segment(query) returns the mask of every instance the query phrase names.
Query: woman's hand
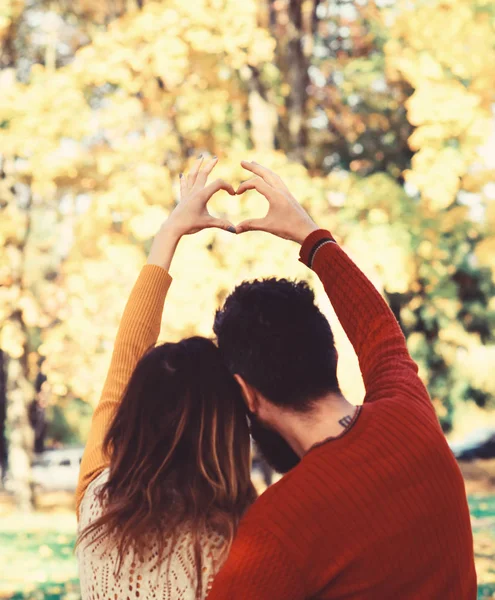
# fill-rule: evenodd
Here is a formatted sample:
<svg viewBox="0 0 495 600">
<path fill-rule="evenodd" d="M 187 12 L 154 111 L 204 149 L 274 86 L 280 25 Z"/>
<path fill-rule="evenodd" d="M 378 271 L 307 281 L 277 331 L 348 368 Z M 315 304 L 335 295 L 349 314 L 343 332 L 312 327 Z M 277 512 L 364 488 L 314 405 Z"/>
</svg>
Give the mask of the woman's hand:
<svg viewBox="0 0 495 600">
<path fill-rule="evenodd" d="M 207 203 L 214 194 L 220 190 L 224 190 L 232 195 L 236 195 L 232 185 L 220 179 L 206 186 L 208 177 L 218 162 L 219 158 L 215 157 L 205 163 L 203 158 L 199 158 L 195 163 L 188 176 L 181 176 L 180 184 L 181 198 L 178 204 L 164 225 L 179 236 L 196 233 L 206 228 L 220 228 L 235 233 L 235 228 L 232 223 L 226 220 L 215 218 L 210 215 L 207 208 Z"/>
<path fill-rule="evenodd" d="M 216 218 L 210 215 L 207 208 L 208 201 L 218 190 L 224 190 L 235 196 L 235 191 L 231 184 L 219 179 L 206 186 L 207 178 L 219 160 L 215 158 L 205 163 L 203 157 L 197 160 L 188 176 L 181 176 L 181 199 L 155 237 L 148 260 L 148 264 L 155 264 L 169 270 L 174 252 L 181 237 L 198 232 L 206 228 L 220 228 L 236 234 L 236 228 L 227 220 Z"/>
<path fill-rule="evenodd" d="M 253 173 L 257 176 L 244 182 L 237 189 L 237 194 L 241 194 L 248 190 L 256 189 L 269 201 L 269 209 L 267 214 L 264 218 L 247 220 L 239 224 L 236 228 L 237 233 L 256 230 L 271 233 L 281 238 L 291 240 L 301 244 L 311 232 L 319 228 L 290 192 L 282 180 L 277 174 L 255 162 L 242 161 L 241 164 L 245 169 Z"/>
</svg>

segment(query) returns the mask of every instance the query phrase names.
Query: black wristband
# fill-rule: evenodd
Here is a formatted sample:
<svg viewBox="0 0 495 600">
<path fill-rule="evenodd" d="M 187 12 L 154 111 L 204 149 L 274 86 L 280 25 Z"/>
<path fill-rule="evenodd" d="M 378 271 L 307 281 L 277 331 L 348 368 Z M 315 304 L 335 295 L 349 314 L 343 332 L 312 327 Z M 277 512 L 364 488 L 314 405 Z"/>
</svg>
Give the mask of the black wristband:
<svg viewBox="0 0 495 600">
<path fill-rule="evenodd" d="M 329 242 L 335 243 L 335 240 L 332 238 L 326 237 L 317 241 L 311 250 L 309 254 L 308 260 L 308 264 L 309 268 L 312 268 L 312 265 L 314 257 L 318 249 L 323 245 Z"/>
</svg>

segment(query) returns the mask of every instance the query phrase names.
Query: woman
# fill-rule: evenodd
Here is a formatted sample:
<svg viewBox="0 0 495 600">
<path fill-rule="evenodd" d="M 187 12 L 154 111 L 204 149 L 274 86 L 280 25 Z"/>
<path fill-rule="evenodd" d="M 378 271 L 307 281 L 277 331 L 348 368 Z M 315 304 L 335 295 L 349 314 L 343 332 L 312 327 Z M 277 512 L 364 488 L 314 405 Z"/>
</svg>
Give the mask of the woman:
<svg viewBox="0 0 495 600">
<path fill-rule="evenodd" d="M 181 200 L 155 238 L 147 264 L 143 269 L 127 303 L 116 340 L 111 364 L 100 402 L 94 414 L 89 438 L 82 461 L 76 497 L 80 532 L 77 551 L 83 599 L 128 599 L 193 600 L 205 598 L 211 583 L 227 555 L 240 518 L 256 496 L 250 477 L 250 440 L 244 404 L 236 383 L 222 362 L 214 342 L 198 337 L 154 347 L 159 333 L 164 300 L 171 282 L 168 272 L 174 252 L 181 237 L 209 227 L 217 227 L 236 232 L 231 223 L 209 216 L 206 203 L 216 191 L 222 189 L 235 194 L 231 185 L 219 180 L 205 187 L 208 176 L 217 162 L 216 158 L 203 166 L 203 159 L 197 160 L 188 178 L 181 177 Z"/>
</svg>

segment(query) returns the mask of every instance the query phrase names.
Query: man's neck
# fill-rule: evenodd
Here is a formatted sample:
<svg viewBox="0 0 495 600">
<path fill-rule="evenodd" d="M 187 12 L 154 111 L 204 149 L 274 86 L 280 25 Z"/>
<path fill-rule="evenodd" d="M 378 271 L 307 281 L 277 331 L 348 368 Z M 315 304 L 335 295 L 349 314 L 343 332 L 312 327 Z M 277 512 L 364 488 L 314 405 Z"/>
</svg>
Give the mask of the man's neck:
<svg viewBox="0 0 495 600">
<path fill-rule="evenodd" d="M 341 435 L 351 423 L 357 409 L 340 394 L 329 394 L 319 400 L 312 411 L 304 414 L 298 413 L 285 414 L 278 424 L 277 429 L 300 457 L 307 452 L 315 445 L 324 441 L 329 438 Z"/>
</svg>

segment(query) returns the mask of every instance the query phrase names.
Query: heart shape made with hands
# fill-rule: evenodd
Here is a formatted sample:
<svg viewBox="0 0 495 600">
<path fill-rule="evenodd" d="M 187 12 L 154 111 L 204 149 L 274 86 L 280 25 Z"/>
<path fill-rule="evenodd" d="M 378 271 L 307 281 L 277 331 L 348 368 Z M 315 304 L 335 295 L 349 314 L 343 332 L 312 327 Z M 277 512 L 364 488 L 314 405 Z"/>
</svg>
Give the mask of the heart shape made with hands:
<svg viewBox="0 0 495 600">
<path fill-rule="evenodd" d="M 203 164 L 205 160 L 200 156 L 187 176 L 180 176 L 181 200 L 175 211 L 181 208 L 183 213 L 190 212 L 191 222 L 195 216 L 196 223 L 189 226 L 188 233 L 193 233 L 207 227 L 217 227 L 238 234 L 248 231 L 264 231 L 282 238 L 302 243 L 307 236 L 318 227 L 290 192 L 283 180 L 274 172 L 254 161 L 242 161 L 241 166 L 252 173 L 253 177 L 241 183 L 236 191 L 226 180 L 220 179 L 206 185 L 209 176 L 218 162 L 218 156 Z M 208 200 L 219 190 L 224 190 L 233 195 L 240 195 L 249 190 L 256 190 L 267 199 L 269 206 L 267 214 L 262 218 L 248 219 L 235 226 L 229 221 L 211 216 L 207 209 Z"/>
</svg>

